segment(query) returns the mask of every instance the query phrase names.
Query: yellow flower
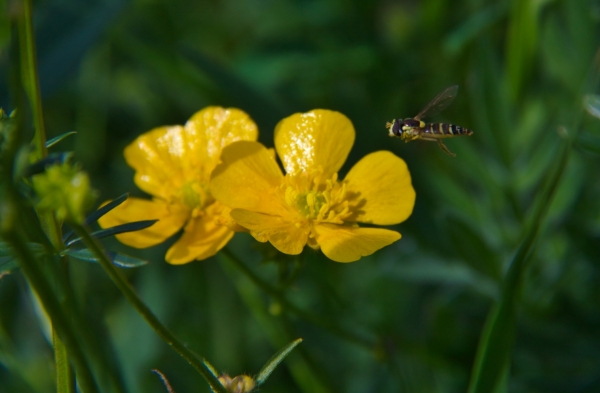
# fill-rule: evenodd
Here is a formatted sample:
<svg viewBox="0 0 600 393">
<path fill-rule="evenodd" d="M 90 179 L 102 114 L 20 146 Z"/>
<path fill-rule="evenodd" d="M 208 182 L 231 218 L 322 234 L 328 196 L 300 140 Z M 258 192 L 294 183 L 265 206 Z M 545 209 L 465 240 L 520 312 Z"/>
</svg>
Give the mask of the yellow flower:
<svg viewBox="0 0 600 393">
<path fill-rule="evenodd" d="M 136 171 L 134 180 L 137 186 L 153 196 L 152 200 L 130 198 L 99 220 L 100 225 L 104 228 L 138 220 L 159 219 L 157 223 L 146 229 L 116 236 L 122 243 L 138 248 L 150 247 L 162 242 L 184 227 L 184 235 L 167 251 L 166 260 L 172 264 L 183 264 L 195 259 L 202 260 L 214 255 L 230 240 L 234 232 L 221 218 L 225 208 L 214 200 L 208 188 L 211 173 L 219 161 L 222 148 L 230 143 L 241 140 L 256 140 L 258 132 L 255 124 L 246 113 L 233 108 L 208 107 L 196 113 L 184 126 L 167 126 L 154 129 L 142 135 L 124 150 L 125 160 Z"/>
<path fill-rule="evenodd" d="M 367 155 L 354 166 L 343 181 L 339 181 L 337 173 L 345 161 L 354 141 L 355 132 L 350 120 L 340 113 L 326 110 L 314 110 L 303 114 L 295 114 L 281 121 L 275 129 L 275 147 L 286 171 L 285 176 L 280 170 L 272 153 L 259 143 L 247 141 L 233 143 L 224 149 L 221 156 L 222 162 L 212 173 L 210 185 L 211 194 L 221 203 L 232 209 L 230 215 L 241 226 L 247 228 L 257 241 L 268 242 L 285 254 L 299 254 L 306 244 L 315 249 L 320 248 L 327 257 L 337 262 L 351 262 L 371 254 L 401 238 L 398 232 L 380 228 L 359 227 L 357 222 L 380 225 L 392 225 L 407 220 L 414 206 L 415 194 L 407 167 L 404 161 L 390 152 L 380 151 Z"/>
</svg>

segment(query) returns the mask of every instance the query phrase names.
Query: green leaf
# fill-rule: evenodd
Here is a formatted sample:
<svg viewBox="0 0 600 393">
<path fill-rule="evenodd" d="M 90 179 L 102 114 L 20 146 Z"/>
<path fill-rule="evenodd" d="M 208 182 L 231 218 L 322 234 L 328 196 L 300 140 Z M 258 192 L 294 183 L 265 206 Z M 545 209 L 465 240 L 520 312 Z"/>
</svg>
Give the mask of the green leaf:
<svg viewBox="0 0 600 393">
<path fill-rule="evenodd" d="M 559 154 L 554 166 L 548 169 L 545 187 L 539 194 L 531 222 L 527 229 L 524 239 L 513 259 L 504 279 L 500 302 L 490 311 L 481 335 L 471 379 L 468 390 L 469 393 L 489 393 L 499 391 L 507 376 L 507 370 L 510 364 L 510 358 L 514 341 L 514 336 L 516 325 L 516 311 L 517 301 L 526 268 L 530 259 L 530 255 L 542 226 L 542 221 L 546 216 L 564 172 L 568 159 L 570 148 L 569 144 L 565 144 Z"/>
<path fill-rule="evenodd" d="M 84 225 L 88 226 L 96 222 L 100 218 L 124 202 L 128 198 L 129 194 L 125 193 L 98 209 L 87 217 L 84 221 Z M 63 242 L 67 242 L 74 234 L 73 230 L 67 234 L 63 238 Z"/>
<path fill-rule="evenodd" d="M 468 19 L 448 36 L 443 45 L 445 51 L 453 55 L 458 54 L 466 45 L 480 36 L 484 30 L 488 28 L 497 22 L 507 14 L 507 3 L 501 1 L 500 3 L 492 5 L 477 13 Z"/>
<path fill-rule="evenodd" d="M 4 275 L 10 273 L 15 270 L 19 267 L 17 260 L 13 257 L 11 256 L 2 256 L 4 257 L 0 257 L 0 278 Z"/>
<path fill-rule="evenodd" d="M 211 374 L 217 378 L 218 378 L 219 375 L 215 368 L 207 359 L 203 359 L 203 362 L 204 364 L 211 373 Z"/>
<path fill-rule="evenodd" d="M 259 386 L 263 384 L 281 361 L 303 340 L 299 338 L 285 346 L 270 359 L 263 367 L 259 373 L 256 378 L 257 386 Z"/>
<path fill-rule="evenodd" d="M 131 232 L 141 230 L 147 228 L 151 226 L 159 220 L 142 220 L 124 224 L 101 230 L 91 233 L 91 236 L 97 239 L 101 239 L 107 237 L 123 233 Z M 65 243 L 65 247 L 70 247 L 82 241 L 82 238 L 77 238 Z"/>
<path fill-rule="evenodd" d="M 167 390 L 168 393 L 175 393 L 168 380 L 164 374 L 158 370 L 156 369 L 152 369 L 151 372 L 158 376 L 160 378 L 164 385 Z"/>
<path fill-rule="evenodd" d="M 0 242 L 0 278 L 4 275 L 10 273 L 19 267 L 19 263 L 13 255 L 12 248 L 7 244 L 9 243 Z M 37 256 L 44 254 L 44 248 L 41 244 L 35 243 L 27 243 L 27 247 L 31 252 Z"/>
<path fill-rule="evenodd" d="M 499 286 L 492 280 L 478 273 L 478 272 L 462 263 L 450 261 L 444 259 L 430 258 L 420 258 L 411 263 L 404 263 L 394 267 L 392 274 L 400 280 L 421 283 L 429 283 L 470 287 L 480 293 L 493 299 L 499 299 Z"/>
<path fill-rule="evenodd" d="M 74 154 L 71 152 L 63 152 L 61 153 L 54 153 L 49 155 L 43 159 L 32 164 L 25 169 L 23 175 L 25 177 L 29 177 L 41 173 L 45 171 L 46 167 L 57 164 L 62 164 L 69 161 Z"/>
<path fill-rule="evenodd" d="M 600 154 L 600 138 L 592 134 L 583 132 L 577 136 L 575 143 L 576 147 L 580 148 L 595 154 Z"/>
<path fill-rule="evenodd" d="M 111 251 L 107 251 L 107 254 L 114 265 L 125 268 L 133 268 L 142 266 L 147 264 L 148 261 L 123 254 Z M 99 263 L 99 259 L 93 252 L 88 249 L 68 249 L 61 254 L 77 259 L 88 262 Z"/>
<path fill-rule="evenodd" d="M 584 95 L 583 103 L 584 107 L 590 115 L 591 115 L 597 118 L 600 118 L 600 95 L 589 94 L 585 96 Z"/>
<path fill-rule="evenodd" d="M 77 133 L 76 131 L 69 131 L 51 139 L 46 141 L 46 148 L 52 147 L 53 146 L 61 141 L 67 137 L 71 135 L 73 135 Z"/>
</svg>

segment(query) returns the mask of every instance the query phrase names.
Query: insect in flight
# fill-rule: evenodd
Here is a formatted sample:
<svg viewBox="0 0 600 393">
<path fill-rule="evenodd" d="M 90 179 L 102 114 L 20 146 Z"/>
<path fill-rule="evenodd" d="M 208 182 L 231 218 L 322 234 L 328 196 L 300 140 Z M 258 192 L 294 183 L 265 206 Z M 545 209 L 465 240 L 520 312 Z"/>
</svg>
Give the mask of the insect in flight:
<svg viewBox="0 0 600 393">
<path fill-rule="evenodd" d="M 442 141 L 443 138 L 447 138 L 466 135 L 467 136 L 472 135 L 472 131 L 463 127 L 446 123 L 425 123 L 420 119 L 439 113 L 450 105 L 456 97 L 458 90 L 458 86 L 454 85 L 447 88 L 436 96 L 422 111 L 413 118 L 399 119 L 395 119 L 391 122 L 386 123 L 386 126 L 389 130 L 389 135 L 399 137 L 407 143 L 417 139 L 437 142 L 440 148 L 451 156 L 456 156 L 446 146 Z"/>
</svg>

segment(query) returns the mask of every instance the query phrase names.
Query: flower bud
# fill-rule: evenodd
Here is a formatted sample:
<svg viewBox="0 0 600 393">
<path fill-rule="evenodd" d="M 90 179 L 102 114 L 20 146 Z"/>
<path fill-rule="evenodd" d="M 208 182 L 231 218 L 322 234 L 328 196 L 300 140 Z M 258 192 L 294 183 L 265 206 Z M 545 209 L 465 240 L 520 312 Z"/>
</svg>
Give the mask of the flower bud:
<svg viewBox="0 0 600 393">
<path fill-rule="evenodd" d="M 38 199 L 36 208 L 41 211 L 53 211 L 58 219 L 81 223 L 84 219 L 84 213 L 93 203 L 95 199 L 95 194 L 90 187 L 90 181 L 88 175 L 77 167 L 65 163 L 47 167 L 44 173 L 32 177 L 32 183 Z"/>
</svg>

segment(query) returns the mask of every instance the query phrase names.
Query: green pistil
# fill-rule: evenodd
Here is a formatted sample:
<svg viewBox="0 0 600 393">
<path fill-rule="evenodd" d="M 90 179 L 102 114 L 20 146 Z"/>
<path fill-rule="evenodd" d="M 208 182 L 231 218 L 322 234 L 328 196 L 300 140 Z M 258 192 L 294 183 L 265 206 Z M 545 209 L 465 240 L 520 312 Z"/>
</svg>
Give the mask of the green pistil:
<svg viewBox="0 0 600 393">
<path fill-rule="evenodd" d="M 300 194 L 296 196 L 296 206 L 299 212 L 305 217 L 313 219 L 317 217 L 321 209 L 326 202 L 325 198 L 322 193 L 311 191 L 311 192 Z"/>
<path fill-rule="evenodd" d="M 200 184 L 196 182 L 190 182 L 185 184 L 182 188 L 180 192 L 183 204 L 191 209 L 200 208 L 203 206 L 203 203 L 206 203 L 208 195 Z"/>
</svg>

